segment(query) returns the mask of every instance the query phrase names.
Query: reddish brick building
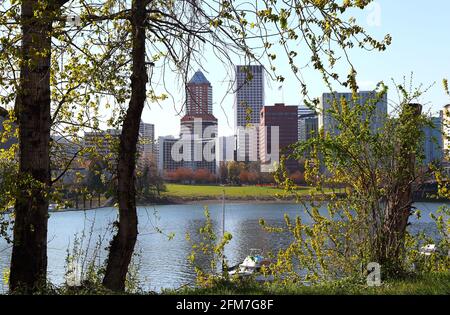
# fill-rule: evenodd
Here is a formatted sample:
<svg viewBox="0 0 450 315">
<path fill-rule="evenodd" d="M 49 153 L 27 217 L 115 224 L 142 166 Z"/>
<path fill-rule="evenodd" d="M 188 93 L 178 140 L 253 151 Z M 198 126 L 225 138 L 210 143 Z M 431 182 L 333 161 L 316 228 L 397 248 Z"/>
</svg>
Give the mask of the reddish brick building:
<svg viewBox="0 0 450 315">
<path fill-rule="evenodd" d="M 201 71 L 197 71 L 191 79 L 186 85 L 186 110 L 185 114 L 180 121 L 180 138 L 182 139 L 184 154 L 186 154 L 186 160 L 183 156 L 182 167 L 194 170 L 201 169 L 207 169 L 214 175 L 216 171 L 215 146 L 214 146 L 217 136 L 217 129 L 218 123 L 217 118 L 213 115 L 212 86 Z M 168 159 L 169 163 L 172 160 Z"/>
<path fill-rule="evenodd" d="M 186 114 L 181 120 L 181 135 L 191 134 L 196 136 L 199 138 L 203 138 L 204 136 L 213 138 L 217 137 L 217 120 L 212 111 L 212 86 L 201 71 L 197 71 L 191 79 L 186 85 Z M 209 127 L 209 131 L 207 135 L 204 135 L 205 129 Z M 195 126 L 196 123 L 201 126 Z"/>
<path fill-rule="evenodd" d="M 287 106 L 283 103 L 278 103 L 273 106 L 264 106 L 260 113 L 259 143 L 260 159 L 262 164 L 273 164 L 269 155 L 272 153 L 272 136 L 275 136 L 276 129 L 270 127 L 278 127 L 279 139 L 279 148 L 280 155 L 290 153 L 286 150 L 289 145 L 295 144 L 298 140 L 298 106 Z M 286 168 L 291 172 L 298 170 L 298 162 L 294 160 L 288 160 L 286 163 Z"/>
<path fill-rule="evenodd" d="M 212 87 L 210 83 L 201 71 L 197 71 L 191 79 L 186 85 L 186 115 L 189 116 L 208 114 L 212 115 Z"/>
</svg>

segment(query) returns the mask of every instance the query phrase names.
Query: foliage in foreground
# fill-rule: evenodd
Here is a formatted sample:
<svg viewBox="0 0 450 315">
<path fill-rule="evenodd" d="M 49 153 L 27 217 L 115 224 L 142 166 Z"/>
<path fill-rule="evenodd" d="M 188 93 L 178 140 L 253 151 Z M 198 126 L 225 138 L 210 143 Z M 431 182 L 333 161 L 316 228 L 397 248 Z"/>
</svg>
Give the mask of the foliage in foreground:
<svg viewBox="0 0 450 315">
<path fill-rule="evenodd" d="M 409 92 L 402 86 L 398 86 L 400 101 L 398 108 L 398 117 L 388 117 L 377 108 L 387 92 L 387 87 L 380 83 L 380 89 L 364 104 L 354 90 L 353 100 L 333 99 L 332 107 L 327 114 L 336 122 L 337 132 L 326 133 L 322 130 L 307 142 L 296 144 L 294 156 L 299 160 L 307 154 L 306 171 L 306 181 L 315 189 L 311 191 L 311 201 L 303 204 L 306 217 L 297 216 L 294 220 L 285 215 L 285 226 L 270 226 L 261 218 L 260 224 L 268 232 L 287 233 L 291 239 L 288 246 L 268 255 L 274 261 L 270 266 L 261 268 L 262 274 L 275 276 L 274 286 L 289 287 L 306 282 L 319 286 L 340 283 L 341 279 L 365 279 L 372 266 L 379 265 L 383 280 L 400 281 L 407 276 L 426 277 L 434 272 L 450 271 L 449 240 L 449 208 L 443 207 L 430 216 L 436 223 L 438 238 L 434 240 L 423 233 L 412 233 L 408 228 L 415 213 L 420 218 L 420 211 L 414 211 L 412 192 L 414 188 L 420 186 L 422 180 L 432 176 L 432 167 L 423 164 L 423 130 L 428 124 L 428 118 L 421 114 L 422 106 L 413 102 L 423 93 L 419 89 Z M 224 247 L 231 236 L 221 241 L 212 231 L 209 215 L 206 211 L 206 226 L 199 231 L 200 242 L 193 245 L 192 262 L 197 273 L 197 284 L 203 288 L 217 287 L 218 259 L 223 257 Z M 277 175 L 276 181 L 286 187 L 286 192 L 296 194 L 296 187 L 285 173 Z M 345 188 L 346 194 L 331 193 L 325 200 L 323 191 L 327 187 Z M 437 250 L 427 255 L 422 254 L 423 245 L 435 243 Z M 222 270 L 222 279 L 228 279 L 225 258 Z M 206 258 L 198 259 L 198 253 L 206 254 Z M 201 261 L 211 259 L 207 265 Z M 284 171 L 282 159 L 280 172 Z M 374 126 L 373 121 L 382 122 Z"/>
<path fill-rule="evenodd" d="M 414 270 L 421 272 L 448 270 L 450 266 L 448 234 L 448 210 L 444 209 L 432 216 L 440 233 L 438 241 L 427 238 L 422 233 L 414 235 L 407 230 L 413 215 L 420 216 L 420 211 L 415 211 L 412 195 L 413 189 L 420 186 L 423 180 L 432 178 L 431 168 L 423 163 L 423 130 L 429 123 L 427 117 L 421 113 L 421 105 L 414 103 L 423 92 L 419 89 L 408 91 L 401 85 L 397 86 L 400 100 L 397 117 L 390 117 L 380 113 L 379 107 L 388 88 L 380 83 L 380 89 L 364 103 L 355 91 L 351 100 L 335 97 L 331 99 L 331 109 L 325 112 L 335 124 L 336 130 L 327 132 L 323 130 L 306 142 L 296 144 L 294 156 L 299 159 L 306 155 L 306 181 L 319 192 L 328 187 L 345 188 L 346 195 L 331 194 L 331 198 L 326 200 L 320 195 L 312 196 L 313 202 L 302 205 L 308 219 L 286 217 L 284 231 L 289 232 L 295 240 L 285 249 L 277 252 L 277 262 L 269 271 L 283 277 L 285 285 L 294 280 L 320 282 L 343 278 L 359 274 L 371 263 L 378 263 L 387 278 L 397 279 Z M 433 253 L 431 259 L 424 262 L 420 250 L 423 245 L 435 242 L 443 253 Z M 293 184 L 281 169 L 277 179 L 290 192 L 295 193 Z M 280 230 L 269 226 L 261 219 L 262 225 L 269 231 L 276 232 Z M 299 275 L 293 262 L 301 266 L 304 275 Z M 375 120 L 382 124 L 374 124 Z"/>
<path fill-rule="evenodd" d="M 249 295 L 408 295 L 445 295 L 450 294 L 450 272 L 441 273 L 431 273 L 426 275 L 416 276 L 412 276 L 402 279 L 385 282 L 380 287 L 370 287 L 360 281 L 353 279 L 346 279 L 337 281 L 333 281 L 311 286 L 307 286 L 297 283 L 292 283 L 285 285 L 281 285 L 276 283 L 270 284 L 260 284 L 253 282 L 221 282 L 212 287 L 206 288 L 183 288 L 179 290 L 167 290 L 162 293 L 167 294 L 196 295 L 238 295 L 242 294 Z"/>
<path fill-rule="evenodd" d="M 46 247 L 49 193 L 58 178 L 51 177 L 51 133 L 71 137 L 86 129 L 98 129 L 102 109 L 113 110 L 108 126 L 122 127 L 122 138 L 131 143 L 130 150 L 119 149 L 120 153 L 130 153 L 130 157 L 120 155 L 118 171 L 120 209 L 128 220 L 136 222 L 135 213 L 132 175 L 134 168 L 134 154 L 136 150 L 137 118 L 141 115 L 144 102 L 146 81 L 150 82 L 149 99 L 154 102 L 167 98 L 154 89 L 160 86 L 158 79 L 149 79 L 146 73 L 147 63 L 157 70 L 171 69 L 183 76 L 194 64 L 202 65 L 202 50 L 209 45 L 225 60 L 230 61 L 235 55 L 243 57 L 245 63 L 265 61 L 270 67 L 270 72 L 277 81 L 283 82 L 284 78 L 276 69 L 275 43 L 283 47 L 293 73 L 300 81 L 302 93 L 307 95 L 307 88 L 301 77 L 301 69 L 295 59 L 301 51 L 326 80 L 335 79 L 346 86 L 355 80 L 356 71 L 351 67 L 347 81 L 342 82 L 334 69 L 340 59 L 340 53 L 355 47 L 384 51 L 391 41 L 389 34 L 381 42 L 369 36 L 354 18 L 344 18 L 346 12 L 364 8 L 372 1 L 316 1 L 302 0 L 280 3 L 267 2 L 259 8 L 226 1 L 211 5 L 202 1 L 124 1 L 120 0 L 94 1 L 4 1 L 0 6 L 0 35 L 2 50 L 0 57 L 0 82 L 4 88 L 0 95 L 0 103 L 18 112 L 19 140 L 21 147 L 19 154 L 18 188 L 11 197 L 16 203 L 10 283 L 12 290 L 24 283 L 31 291 L 37 283 L 47 279 L 47 264 Z M 111 283 L 109 275 L 120 274 L 118 289 L 122 287 L 137 233 L 137 228 L 121 229 L 124 219 L 119 219 L 119 235 L 132 234 L 111 244 L 105 283 Z M 108 272 L 115 262 L 126 267 L 115 268 L 115 272 Z M 302 50 L 295 49 L 300 39 L 305 44 Z M 66 17 L 74 15 L 74 23 L 66 23 Z M 102 106 L 99 99 L 104 96 L 109 100 Z M 130 56 L 133 56 L 133 76 L 130 67 Z M 65 169 L 69 169 L 74 159 L 70 159 Z M 127 191 L 122 203 L 121 191 Z M 144 27 L 147 32 L 133 32 Z M 64 62 L 64 66 L 59 66 L 59 56 Z M 135 100 L 132 89 L 139 92 Z M 147 46 L 149 59 L 144 57 Z M 122 178 L 128 179 L 121 188 Z M 132 248 L 120 252 L 117 248 Z M 126 116 L 127 101 L 131 98 Z"/>
<path fill-rule="evenodd" d="M 353 278 L 348 278 L 337 281 L 331 281 L 310 286 L 299 283 L 291 283 L 286 285 L 277 283 L 270 283 L 262 284 L 250 280 L 244 281 L 216 281 L 211 287 L 185 287 L 178 289 L 165 289 L 160 294 L 152 291 L 136 290 L 127 290 L 124 292 L 115 292 L 104 288 L 101 284 L 87 281 L 78 286 L 55 286 L 49 285 L 45 288 L 40 290 L 35 294 L 54 295 L 153 295 L 159 294 L 166 295 L 450 295 L 450 272 L 448 272 L 432 273 L 424 275 L 413 275 L 400 279 L 383 282 L 380 286 L 369 287 L 363 281 Z"/>
</svg>

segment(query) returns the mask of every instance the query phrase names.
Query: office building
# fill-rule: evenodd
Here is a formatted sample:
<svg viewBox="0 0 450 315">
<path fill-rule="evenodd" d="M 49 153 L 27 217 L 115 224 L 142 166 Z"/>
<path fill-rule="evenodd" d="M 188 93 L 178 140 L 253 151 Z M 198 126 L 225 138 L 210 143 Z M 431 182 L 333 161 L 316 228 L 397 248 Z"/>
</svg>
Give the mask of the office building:
<svg viewBox="0 0 450 315">
<path fill-rule="evenodd" d="M 139 147 L 140 157 L 143 161 L 150 162 L 155 162 L 156 158 L 155 130 L 155 126 L 153 124 L 145 123 L 141 120 L 139 128 Z"/>
<path fill-rule="evenodd" d="M 258 141 L 259 134 L 260 112 L 265 103 L 264 95 L 264 67 L 259 65 L 236 65 L 235 92 L 234 110 L 235 118 L 235 130 L 237 138 L 237 158 L 241 161 L 257 161 L 259 152 L 258 146 L 259 140 Z"/>
<path fill-rule="evenodd" d="M 216 174 L 216 155 L 215 150 L 216 146 L 215 139 L 201 139 L 190 137 L 176 138 L 172 136 L 158 137 L 158 169 L 159 173 L 166 177 L 168 173 L 173 172 L 180 168 L 187 168 L 194 171 L 198 169 L 207 169 L 212 174 Z"/>
<path fill-rule="evenodd" d="M 213 138 L 217 137 L 217 126 L 218 122 L 216 117 L 213 114 L 212 86 L 203 73 L 200 70 L 195 73 L 191 79 L 186 85 L 185 92 L 186 90 L 186 110 L 184 115 L 181 120 L 181 130 L 180 132 L 181 136 L 186 135 L 193 135 L 198 138 Z"/>
<path fill-rule="evenodd" d="M 234 107 L 235 117 L 235 127 L 241 126 L 245 126 L 248 124 L 254 124 L 259 125 L 260 119 L 259 115 L 261 110 L 264 105 L 264 70 L 263 66 L 257 65 L 251 65 L 247 66 L 240 65 L 236 66 L 235 91 L 235 102 Z"/>
<path fill-rule="evenodd" d="M 443 111 L 441 111 L 441 115 L 442 119 L 441 121 L 442 123 L 443 145 L 443 152 L 444 160 L 449 163 L 450 143 L 450 104 L 446 105 L 445 104 Z"/>
<path fill-rule="evenodd" d="M 218 137 L 216 143 L 216 166 L 218 167 L 220 166 L 220 162 L 227 162 L 234 161 L 236 158 L 235 154 L 236 150 L 236 136 L 225 136 L 223 137 Z"/>
<path fill-rule="evenodd" d="M 191 79 L 186 85 L 185 89 L 186 97 L 186 115 L 194 115 L 212 114 L 213 110 L 212 101 L 213 103 L 212 94 L 212 87 L 210 83 L 203 74 L 200 70 L 195 73 Z"/>
<path fill-rule="evenodd" d="M 158 166 L 158 171 L 161 175 L 165 176 L 168 172 L 172 172 L 181 167 L 183 167 L 183 163 L 176 158 L 172 157 L 172 149 L 175 143 L 180 140 L 172 136 L 160 136 L 158 139 L 158 160 L 157 158 Z"/>
<path fill-rule="evenodd" d="M 298 116 L 298 141 L 304 142 L 310 139 L 313 135 L 317 135 L 318 131 L 318 116 L 317 112 L 306 107 L 299 107 Z"/>
<path fill-rule="evenodd" d="M 340 103 L 342 99 L 345 99 L 350 109 L 354 103 L 365 105 L 373 104 L 377 96 L 377 91 L 362 91 L 357 93 L 357 99 L 353 100 L 353 93 L 323 93 L 319 105 L 319 117 L 318 124 L 319 130 L 323 128 L 324 132 L 336 135 L 340 132 L 337 123 L 330 113 L 330 111 L 333 107 L 333 104 L 337 104 L 340 109 Z M 387 94 L 385 94 L 375 105 L 375 110 L 371 124 L 371 129 L 374 131 L 382 127 L 387 115 Z"/>
<path fill-rule="evenodd" d="M 116 129 L 109 129 L 105 131 L 103 130 L 89 132 L 85 132 L 84 137 L 84 143 L 85 147 L 91 148 L 95 148 L 98 155 L 104 157 L 108 157 L 107 156 L 111 158 L 113 153 L 117 153 L 117 149 L 119 142 L 121 131 Z"/>
<path fill-rule="evenodd" d="M 179 168 L 188 168 L 193 170 L 202 169 L 207 169 L 211 174 L 216 174 L 216 150 L 217 128 L 217 119 L 214 117 L 212 109 L 212 86 L 201 71 L 197 71 L 192 78 L 186 85 L 186 109 L 185 114 L 180 121 L 180 137 L 176 139 L 172 137 L 160 137 L 158 141 L 158 170 L 164 175 Z"/>
<path fill-rule="evenodd" d="M 287 106 L 282 103 L 278 103 L 273 106 L 264 106 L 260 113 L 260 120 L 259 133 L 260 145 L 259 147 L 261 164 L 273 166 L 273 163 L 279 161 L 279 157 L 283 154 L 287 156 L 293 151 L 287 147 L 294 144 L 298 141 L 298 106 Z M 298 162 L 294 159 L 288 159 L 285 164 L 288 171 L 295 172 L 298 168 Z"/>
<path fill-rule="evenodd" d="M 432 126 L 426 126 L 423 131 L 424 133 L 424 164 L 428 165 L 432 163 L 439 164 L 442 162 L 443 156 L 443 145 L 442 122 L 442 117 L 432 117 L 431 120 Z"/>
</svg>

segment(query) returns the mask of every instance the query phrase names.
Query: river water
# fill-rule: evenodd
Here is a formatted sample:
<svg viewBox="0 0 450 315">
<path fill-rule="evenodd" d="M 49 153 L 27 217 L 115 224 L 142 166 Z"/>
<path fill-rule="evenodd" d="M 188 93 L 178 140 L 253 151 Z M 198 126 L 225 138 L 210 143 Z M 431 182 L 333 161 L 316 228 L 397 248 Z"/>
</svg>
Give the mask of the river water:
<svg viewBox="0 0 450 315">
<path fill-rule="evenodd" d="M 139 207 L 139 235 L 137 245 L 137 256 L 135 260 L 139 266 L 139 279 L 144 289 L 159 291 L 163 288 L 176 288 L 194 281 L 195 273 L 187 258 L 191 251 L 191 244 L 186 239 L 186 233 L 190 234 L 193 240 L 198 239 L 198 229 L 205 224 L 204 205 L 159 205 L 152 207 Z M 113 208 L 102 208 L 97 210 L 57 212 L 51 213 L 49 221 L 48 244 L 48 274 L 51 282 L 58 285 L 64 281 L 67 250 L 73 247 L 76 237 L 83 240 L 83 249 L 89 247 L 88 256 L 92 256 L 97 240 L 102 239 L 99 261 L 105 259 L 106 249 L 111 237 L 111 224 L 115 219 L 118 212 Z M 268 224 L 283 226 L 285 213 L 293 218 L 300 215 L 307 222 L 307 217 L 299 204 L 225 204 L 225 230 L 230 232 L 233 238 L 226 250 L 226 255 L 230 264 L 236 264 L 243 260 L 253 247 L 267 251 L 275 251 L 289 244 L 290 238 L 282 234 L 267 233 L 259 226 L 259 219 L 264 218 Z M 412 227 L 415 231 L 424 229 L 430 234 L 435 234 L 435 226 L 428 214 L 437 210 L 441 203 L 416 203 L 416 207 L 423 211 L 421 220 L 412 219 Z M 208 204 L 214 229 L 219 234 L 222 229 L 222 204 Z M 0 238 L 0 272 L 8 269 L 11 253 L 10 246 Z M 1 280 L 0 292 L 7 288 Z M 167 237 L 174 232 L 174 238 Z M 86 237 L 81 238 L 83 231 Z"/>
</svg>

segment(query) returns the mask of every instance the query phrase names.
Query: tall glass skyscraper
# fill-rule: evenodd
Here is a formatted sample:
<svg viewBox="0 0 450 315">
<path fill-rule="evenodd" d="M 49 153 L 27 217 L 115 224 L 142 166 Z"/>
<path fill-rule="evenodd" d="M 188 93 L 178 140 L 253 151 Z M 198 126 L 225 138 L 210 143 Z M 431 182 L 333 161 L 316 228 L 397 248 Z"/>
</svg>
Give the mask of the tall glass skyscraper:
<svg viewBox="0 0 450 315">
<path fill-rule="evenodd" d="M 235 91 L 235 101 L 234 105 L 235 119 L 235 127 L 244 126 L 251 124 L 259 125 L 260 119 L 260 112 L 265 103 L 264 94 L 264 70 L 263 66 L 257 65 L 251 65 L 247 66 L 241 65 L 236 66 Z"/>
<path fill-rule="evenodd" d="M 237 158 L 241 161 L 254 161 L 259 160 L 258 138 L 259 134 L 258 130 L 260 122 L 260 113 L 265 103 L 264 94 L 264 70 L 263 66 L 257 65 L 236 65 L 235 91 L 234 114 L 235 124 L 235 129 L 237 141 Z"/>
</svg>

